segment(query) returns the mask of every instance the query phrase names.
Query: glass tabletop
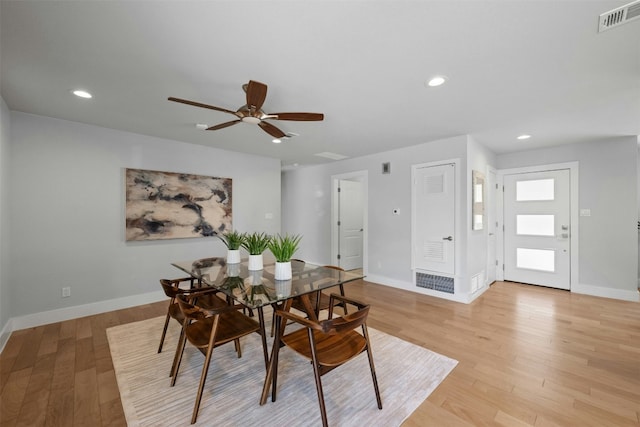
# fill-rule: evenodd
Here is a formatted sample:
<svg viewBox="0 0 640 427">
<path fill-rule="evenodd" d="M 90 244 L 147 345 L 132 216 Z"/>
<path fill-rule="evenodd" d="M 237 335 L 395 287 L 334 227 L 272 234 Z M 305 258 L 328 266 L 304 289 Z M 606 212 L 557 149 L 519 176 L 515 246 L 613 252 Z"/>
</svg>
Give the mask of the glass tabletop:
<svg viewBox="0 0 640 427">
<path fill-rule="evenodd" d="M 265 264 L 262 270 L 252 271 L 248 270 L 248 259 L 236 264 L 227 263 L 224 257 L 213 257 L 189 261 L 175 262 L 171 264 L 200 281 L 202 285 L 214 287 L 248 307 L 255 308 L 285 300 L 297 296 L 307 294 L 363 278 L 361 274 L 347 272 L 324 266 L 316 265 L 297 260 L 292 260 L 292 280 L 274 280 L 275 264 Z"/>
</svg>

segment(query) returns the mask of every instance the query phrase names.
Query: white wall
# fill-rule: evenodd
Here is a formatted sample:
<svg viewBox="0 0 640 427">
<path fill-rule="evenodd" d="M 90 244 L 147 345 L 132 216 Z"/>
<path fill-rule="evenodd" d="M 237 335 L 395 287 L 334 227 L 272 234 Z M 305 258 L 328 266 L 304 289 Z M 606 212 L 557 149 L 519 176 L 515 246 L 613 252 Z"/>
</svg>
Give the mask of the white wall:
<svg viewBox="0 0 640 427">
<path fill-rule="evenodd" d="M 591 217 L 579 217 L 579 288 L 571 291 L 623 299 L 638 300 L 637 285 L 638 258 L 637 225 L 638 193 L 637 160 L 638 150 L 636 137 L 621 137 L 599 142 L 566 145 L 544 149 L 500 155 L 497 159 L 497 166 L 504 169 L 573 161 L 579 161 L 579 209 L 591 209 Z"/>
<path fill-rule="evenodd" d="M 124 168 L 137 168 L 228 177 L 233 179 L 233 228 L 243 231 L 261 230 L 270 233 L 280 232 L 280 160 L 247 155 L 44 117 L 11 112 L 11 214 L 12 243 L 9 257 L 10 317 L 111 301 L 134 305 L 138 295 L 148 295 L 159 291 L 159 278 L 179 277 L 181 272 L 170 266 L 170 262 L 225 254 L 225 248 L 217 238 L 180 239 L 145 242 L 125 242 L 124 237 Z M 71 286 L 71 297 L 61 299 L 62 286 Z M 265 213 L 273 213 L 273 220 L 265 219 Z"/>
<path fill-rule="evenodd" d="M 9 173 L 10 167 L 9 158 L 10 154 L 9 150 L 10 146 L 10 118 L 8 107 L 4 101 L 0 96 L 0 349 L 7 338 L 9 332 L 4 330 L 10 317 L 9 308 L 10 308 L 8 270 L 9 226 L 8 204 L 9 200 Z"/>
<path fill-rule="evenodd" d="M 410 147 L 332 163 L 283 172 L 283 232 L 304 234 L 301 250 L 295 256 L 317 263 L 336 263 L 331 261 L 331 176 L 365 170 L 368 174 L 368 264 L 367 278 L 371 281 L 420 292 L 413 284 L 411 265 L 411 165 L 456 159 L 460 159 L 460 168 L 458 172 L 462 194 L 458 198 L 463 202 L 456 223 L 462 228 L 457 231 L 456 257 L 458 257 L 456 276 L 463 278 L 462 292 L 468 292 L 469 288 L 466 282 L 471 272 L 467 271 L 468 263 L 465 239 L 471 224 L 467 217 L 467 203 L 461 200 L 466 199 L 467 189 L 471 179 L 470 172 L 467 178 L 467 136 L 461 136 Z M 489 153 L 473 144 L 474 166 L 486 170 Z M 391 174 L 382 174 L 382 165 L 385 161 L 391 164 Z M 400 208 L 400 215 L 392 215 L 393 208 Z M 484 258 L 486 248 L 481 252 Z"/>
</svg>

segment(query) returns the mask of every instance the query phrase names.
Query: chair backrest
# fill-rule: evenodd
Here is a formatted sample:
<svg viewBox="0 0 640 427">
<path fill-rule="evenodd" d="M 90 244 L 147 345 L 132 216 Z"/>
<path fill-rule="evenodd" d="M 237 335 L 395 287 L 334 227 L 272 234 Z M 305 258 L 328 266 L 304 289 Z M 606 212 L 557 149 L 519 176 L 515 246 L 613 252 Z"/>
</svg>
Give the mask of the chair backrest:
<svg viewBox="0 0 640 427">
<path fill-rule="evenodd" d="M 356 328 L 365 324 L 367 319 L 370 307 L 368 304 L 359 308 L 358 311 L 341 316 L 326 320 L 320 321 L 319 325 L 323 333 L 330 334 L 339 334 Z"/>
<path fill-rule="evenodd" d="M 192 320 L 202 320 L 207 317 L 206 313 L 198 306 L 190 302 L 188 296 L 182 294 L 176 295 L 176 299 L 185 318 Z"/>
<path fill-rule="evenodd" d="M 182 292 L 182 290 L 177 286 L 176 282 L 171 280 L 165 279 L 161 279 L 160 282 L 162 288 L 167 297 L 171 298 L 175 298 L 176 296 Z"/>
</svg>

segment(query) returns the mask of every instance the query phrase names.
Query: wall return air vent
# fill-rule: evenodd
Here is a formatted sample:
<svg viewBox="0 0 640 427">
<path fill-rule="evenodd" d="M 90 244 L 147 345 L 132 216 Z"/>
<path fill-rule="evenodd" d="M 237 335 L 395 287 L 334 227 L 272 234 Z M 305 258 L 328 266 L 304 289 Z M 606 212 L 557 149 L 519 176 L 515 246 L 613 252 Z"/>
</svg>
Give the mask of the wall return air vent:
<svg viewBox="0 0 640 427">
<path fill-rule="evenodd" d="M 640 18 L 640 0 L 638 0 L 600 15 L 599 22 L 599 27 L 598 31 L 602 32 L 607 30 Z"/>
</svg>

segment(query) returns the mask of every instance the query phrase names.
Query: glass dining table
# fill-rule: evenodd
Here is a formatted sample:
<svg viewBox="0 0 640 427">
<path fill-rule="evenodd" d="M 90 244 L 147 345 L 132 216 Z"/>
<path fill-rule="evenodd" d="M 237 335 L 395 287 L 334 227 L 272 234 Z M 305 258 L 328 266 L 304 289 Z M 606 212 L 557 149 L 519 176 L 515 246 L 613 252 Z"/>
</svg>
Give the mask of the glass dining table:
<svg viewBox="0 0 640 427">
<path fill-rule="evenodd" d="M 258 313 L 264 350 L 265 365 L 268 366 L 269 358 L 266 349 L 266 334 L 263 307 L 271 306 L 275 309 L 289 309 L 291 299 L 298 296 L 312 320 L 317 320 L 317 312 L 314 308 L 309 297 L 314 293 L 364 278 L 361 274 L 352 273 L 325 266 L 311 264 L 298 260 L 292 260 L 292 280 L 275 280 L 275 263 L 265 264 L 262 270 L 250 271 L 248 267 L 248 260 L 244 259 L 239 263 L 227 263 L 225 257 L 213 257 L 189 261 L 173 262 L 173 266 L 197 279 L 200 286 L 214 288 L 231 299 L 250 309 L 255 309 Z"/>
</svg>

